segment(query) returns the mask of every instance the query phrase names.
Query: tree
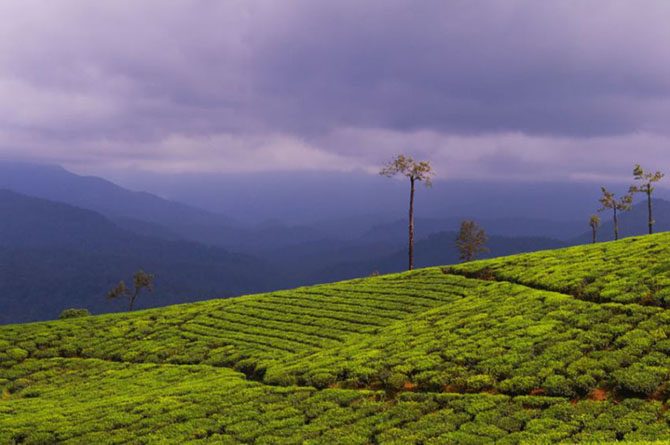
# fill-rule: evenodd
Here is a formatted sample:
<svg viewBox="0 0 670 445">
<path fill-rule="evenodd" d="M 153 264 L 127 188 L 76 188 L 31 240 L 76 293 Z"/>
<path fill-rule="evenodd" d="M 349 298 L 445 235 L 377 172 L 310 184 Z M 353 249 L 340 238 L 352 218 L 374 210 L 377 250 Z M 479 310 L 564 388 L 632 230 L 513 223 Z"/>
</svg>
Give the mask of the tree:
<svg viewBox="0 0 670 445">
<path fill-rule="evenodd" d="M 601 212 L 607 209 L 613 209 L 614 236 L 615 240 L 619 239 L 618 213 L 621 212 L 630 210 L 632 206 L 633 198 L 632 194 L 628 193 L 619 199 L 617 199 L 615 194 L 609 191 L 605 187 L 601 187 L 602 196 L 599 200 L 602 206 L 599 210 Z"/>
<path fill-rule="evenodd" d="M 129 310 L 132 311 L 136 300 L 143 289 L 147 289 L 148 292 L 152 292 L 154 288 L 154 283 L 155 275 L 147 273 L 142 270 L 140 270 L 133 275 L 133 287 L 132 291 L 127 287 L 125 282 L 121 281 L 115 288 L 108 292 L 107 297 L 109 299 L 114 299 L 123 297 L 128 298 L 129 304 Z"/>
<path fill-rule="evenodd" d="M 597 241 L 597 232 L 601 224 L 601 218 L 597 215 L 595 214 L 590 217 L 589 224 L 592 230 L 592 241 L 594 245 Z"/>
<path fill-rule="evenodd" d="M 637 163 L 633 172 L 634 178 L 638 183 L 630 187 L 629 193 L 633 194 L 636 193 L 644 193 L 647 195 L 648 211 L 648 224 L 649 234 L 653 234 L 653 227 L 655 223 L 653 218 L 652 199 L 652 195 L 655 189 L 654 184 L 663 179 L 665 175 L 660 170 L 653 173 L 647 172 Z"/>
<path fill-rule="evenodd" d="M 432 179 L 434 175 L 433 169 L 428 161 L 415 161 L 412 157 L 403 155 L 398 155 L 395 159 L 383 167 L 380 172 L 381 176 L 392 177 L 398 175 L 406 176 L 410 182 L 409 222 L 408 230 L 409 234 L 408 253 L 409 261 L 408 270 L 414 269 L 414 204 L 415 188 L 416 182 L 423 182 L 427 188 L 432 185 Z"/>
<path fill-rule="evenodd" d="M 489 252 L 489 250 L 485 245 L 488 239 L 488 238 L 484 230 L 475 222 L 471 220 L 466 220 L 461 223 L 460 230 L 456 242 L 457 248 L 459 249 L 461 261 L 466 262 L 474 260 L 479 253 Z"/>
</svg>

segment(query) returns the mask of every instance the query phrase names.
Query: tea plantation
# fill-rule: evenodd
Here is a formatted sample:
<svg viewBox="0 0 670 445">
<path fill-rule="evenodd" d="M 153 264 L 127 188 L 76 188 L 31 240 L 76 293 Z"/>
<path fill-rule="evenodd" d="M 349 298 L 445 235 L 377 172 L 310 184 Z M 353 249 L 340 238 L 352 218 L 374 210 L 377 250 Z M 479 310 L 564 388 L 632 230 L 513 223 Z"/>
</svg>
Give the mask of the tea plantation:
<svg viewBox="0 0 670 445">
<path fill-rule="evenodd" d="M 449 444 L 586 443 L 670 441 L 670 233 L 598 245 L 578 247 L 277 292 L 135 312 L 0 327 L 0 444 L 151 444 L 155 443 L 362 444 Z"/>
</svg>

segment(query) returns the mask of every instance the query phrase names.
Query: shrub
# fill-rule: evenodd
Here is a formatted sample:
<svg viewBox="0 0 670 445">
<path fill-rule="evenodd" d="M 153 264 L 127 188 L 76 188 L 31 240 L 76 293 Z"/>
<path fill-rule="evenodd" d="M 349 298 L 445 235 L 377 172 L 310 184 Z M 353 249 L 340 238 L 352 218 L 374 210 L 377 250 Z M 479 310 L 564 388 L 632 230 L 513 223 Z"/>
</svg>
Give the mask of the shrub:
<svg viewBox="0 0 670 445">
<path fill-rule="evenodd" d="M 7 351 L 7 354 L 10 359 L 16 361 L 16 362 L 20 362 L 26 359 L 29 355 L 28 351 L 25 350 L 20 348 L 12 348 Z"/>
<path fill-rule="evenodd" d="M 634 366 L 614 372 L 613 376 L 618 389 L 622 391 L 636 395 L 645 396 L 652 394 L 659 386 L 663 380 L 662 370 L 657 368 L 649 368 L 634 365 Z"/>
<path fill-rule="evenodd" d="M 27 379 L 23 378 L 20 378 L 13 381 L 13 382 L 8 385 L 9 386 L 9 390 L 11 393 L 15 393 L 30 386 L 31 382 Z"/>
<path fill-rule="evenodd" d="M 543 385 L 549 395 L 553 396 L 568 397 L 572 397 L 576 394 L 571 384 L 570 381 L 561 375 L 554 375 L 546 378 Z"/>
<path fill-rule="evenodd" d="M 488 375 L 476 375 L 467 378 L 465 382 L 466 391 L 471 392 L 480 392 L 489 389 L 493 387 L 495 383 L 494 379 Z"/>
<path fill-rule="evenodd" d="M 59 316 L 59 319 L 64 319 L 77 318 L 84 317 L 92 315 L 89 310 L 84 308 L 70 308 L 62 311 Z"/>
<path fill-rule="evenodd" d="M 309 376 L 308 379 L 309 384 L 315 387 L 320 389 L 325 388 L 331 384 L 335 381 L 335 376 L 329 373 L 325 372 L 319 372 L 321 373 L 316 373 Z"/>
<path fill-rule="evenodd" d="M 272 370 L 267 372 L 264 377 L 264 382 L 272 385 L 287 386 L 292 386 L 297 384 L 296 376 L 286 371 L 281 370 Z"/>
<path fill-rule="evenodd" d="M 392 372 L 388 377 L 385 382 L 385 388 L 390 391 L 395 391 L 399 390 L 403 388 L 406 382 L 408 382 L 408 377 L 404 374 L 396 372 Z"/>
<path fill-rule="evenodd" d="M 593 377 L 589 375 L 581 375 L 576 378 L 575 381 L 577 389 L 583 394 L 587 393 L 597 385 L 597 381 Z"/>
<path fill-rule="evenodd" d="M 499 388 L 502 392 L 513 395 L 523 395 L 528 394 L 534 389 L 538 386 L 538 379 L 534 377 L 526 376 L 518 376 L 503 381 L 499 384 Z"/>
</svg>

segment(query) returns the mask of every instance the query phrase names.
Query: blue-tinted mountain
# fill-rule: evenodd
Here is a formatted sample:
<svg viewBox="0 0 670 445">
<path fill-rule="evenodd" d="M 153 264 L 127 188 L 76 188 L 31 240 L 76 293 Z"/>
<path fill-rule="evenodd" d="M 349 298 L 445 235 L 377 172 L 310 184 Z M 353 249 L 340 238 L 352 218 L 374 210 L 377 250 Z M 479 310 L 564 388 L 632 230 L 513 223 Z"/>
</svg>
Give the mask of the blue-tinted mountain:
<svg viewBox="0 0 670 445">
<path fill-rule="evenodd" d="M 500 218 L 476 219 L 477 223 L 486 230 L 488 234 L 509 237 L 526 237 L 549 238 L 563 240 L 570 240 L 574 238 L 576 233 L 583 231 L 584 225 L 581 221 L 565 220 L 554 221 L 549 219 L 517 217 L 518 218 Z M 418 218 L 415 224 L 416 238 L 424 238 L 436 233 L 448 231 L 456 231 L 465 217 L 452 218 Z M 403 219 L 388 223 L 375 225 L 360 238 L 377 241 L 388 241 L 402 239 L 407 236 L 407 220 Z"/>
<path fill-rule="evenodd" d="M 273 269 L 264 262 L 251 256 L 231 253 L 223 249 L 186 241 L 168 240 L 140 235 L 124 229 L 98 213 L 64 204 L 18 194 L 12 191 L 0 190 L 0 323 L 56 318 L 61 310 L 70 307 L 84 307 L 96 313 L 123 309 L 123 304 L 107 301 L 104 297 L 107 290 L 121 279 L 127 279 L 140 268 L 158 275 L 156 292 L 141 299 L 140 307 L 153 306 L 266 290 L 278 287 L 284 284 Z"/>
<path fill-rule="evenodd" d="M 647 202 L 638 196 L 637 202 L 629 212 L 620 213 L 619 224 L 620 237 L 624 237 L 644 235 L 648 234 L 648 215 Z M 663 199 L 653 199 L 653 211 L 655 223 L 654 228 L 654 232 L 665 232 L 670 231 L 670 201 Z M 614 225 L 612 221 L 612 211 L 605 211 L 600 214 L 602 221 L 602 225 L 598 231 L 598 241 L 610 241 L 614 239 Z M 571 243 L 578 244 L 582 244 L 591 242 L 592 238 L 591 230 L 584 230 L 582 234 L 574 239 Z M 585 218 L 585 222 L 584 226 L 587 227 L 588 218 Z"/>
<path fill-rule="evenodd" d="M 164 199 L 150 193 L 131 191 L 99 177 L 77 175 L 59 166 L 12 162 L 0 162 L 0 188 L 12 190 L 24 194 L 92 210 L 111 218 L 129 218 L 156 223 L 165 226 L 195 224 L 210 224 L 214 222 L 221 224 L 231 224 L 230 219 L 218 214 Z"/>
<path fill-rule="evenodd" d="M 311 281 L 316 283 L 320 280 L 333 281 L 367 276 L 373 273 L 388 273 L 406 270 L 408 260 L 406 248 L 401 248 L 389 254 L 381 255 L 376 258 L 357 261 L 343 261 L 313 272 Z M 458 233 L 449 231 L 433 234 L 417 241 L 415 245 L 415 266 L 419 268 L 438 265 L 459 263 L 459 254 L 455 242 Z M 511 237 L 492 235 L 487 242 L 488 252 L 481 254 L 478 258 L 489 258 L 539 250 L 560 248 L 570 245 L 564 241 L 542 237 Z"/>
<path fill-rule="evenodd" d="M 297 243 L 314 241 L 324 237 L 316 228 L 297 225 L 288 226 L 279 222 L 250 224 L 237 222 L 226 216 L 162 198 L 153 194 L 128 190 L 102 178 L 74 174 L 59 166 L 11 162 L 0 162 L 0 189 L 9 189 L 19 193 L 95 211 L 128 230 L 144 235 L 149 235 L 166 239 L 184 239 L 227 248 L 232 250 L 251 251 L 260 249 L 285 247 Z"/>
</svg>

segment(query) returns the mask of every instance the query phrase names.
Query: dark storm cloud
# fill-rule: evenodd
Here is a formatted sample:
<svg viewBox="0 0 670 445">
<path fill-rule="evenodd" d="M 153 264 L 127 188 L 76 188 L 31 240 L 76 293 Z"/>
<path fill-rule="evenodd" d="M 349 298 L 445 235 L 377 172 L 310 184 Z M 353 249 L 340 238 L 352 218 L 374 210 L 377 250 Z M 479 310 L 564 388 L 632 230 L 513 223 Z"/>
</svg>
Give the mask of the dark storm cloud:
<svg viewBox="0 0 670 445">
<path fill-rule="evenodd" d="M 346 3 L 327 8 L 313 6 L 307 9 L 264 49 L 260 64 L 267 92 L 286 99 L 290 118 L 303 109 L 302 118 L 318 126 L 335 122 L 400 129 L 428 128 L 452 132 L 485 133 L 496 131 L 521 131 L 533 134 L 590 135 L 625 133 L 658 123 L 655 106 L 668 98 L 670 66 L 660 39 L 670 37 L 663 24 L 669 13 L 667 4 L 646 2 L 647 8 L 619 2 L 524 2 L 459 1 L 453 2 L 390 2 Z"/>
<path fill-rule="evenodd" d="M 9 0 L 0 4 L 0 13 L 5 19 L 0 29 L 0 156 L 59 161 L 85 169 L 103 165 L 174 171 L 365 167 L 372 169 L 394 152 L 409 149 L 442 163 L 452 173 L 504 176 L 506 171 L 521 175 L 542 171 L 560 177 L 619 174 L 633 158 L 625 148 L 635 142 L 637 152 L 670 162 L 662 147 L 667 146 L 670 111 L 670 61 L 665 44 L 670 40 L 670 3 L 663 1 L 452 1 L 267 1 L 163 0 L 159 1 Z M 615 161 L 604 155 L 614 150 L 619 154 Z"/>
</svg>

